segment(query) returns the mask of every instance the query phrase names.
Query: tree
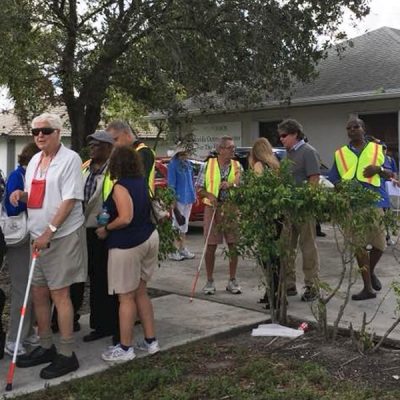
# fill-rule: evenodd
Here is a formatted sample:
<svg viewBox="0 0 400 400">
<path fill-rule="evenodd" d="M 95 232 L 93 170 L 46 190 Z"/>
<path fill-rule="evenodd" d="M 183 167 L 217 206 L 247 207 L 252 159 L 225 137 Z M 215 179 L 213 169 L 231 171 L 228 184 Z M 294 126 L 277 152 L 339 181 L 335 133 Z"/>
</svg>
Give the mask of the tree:
<svg viewBox="0 0 400 400">
<path fill-rule="evenodd" d="M 0 82 L 8 86 L 20 117 L 27 120 L 32 112 L 37 112 L 49 103 L 62 102 L 67 106 L 71 127 L 73 148 L 80 149 L 86 135 L 91 134 L 97 127 L 108 89 L 112 87 L 151 109 L 180 109 L 176 105 L 186 97 L 212 92 L 236 98 L 258 101 L 261 93 L 281 97 L 286 96 L 292 80 L 305 81 L 313 77 L 316 62 L 324 56 L 329 40 L 319 44 L 321 34 L 332 38 L 341 34 L 338 30 L 344 11 L 348 9 L 359 19 L 369 12 L 368 0 L 110 0 L 3 0 L 0 12 L 2 23 L 0 27 Z"/>
</svg>

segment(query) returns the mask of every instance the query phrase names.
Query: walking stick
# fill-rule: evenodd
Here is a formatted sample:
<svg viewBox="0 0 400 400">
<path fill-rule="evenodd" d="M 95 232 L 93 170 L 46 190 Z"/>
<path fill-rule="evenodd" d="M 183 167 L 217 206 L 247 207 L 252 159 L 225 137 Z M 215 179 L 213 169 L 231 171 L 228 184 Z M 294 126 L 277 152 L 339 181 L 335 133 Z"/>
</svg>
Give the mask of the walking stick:
<svg viewBox="0 0 400 400">
<path fill-rule="evenodd" d="M 39 256 L 39 251 L 33 251 L 32 256 L 32 260 L 30 268 L 28 280 L 25 293 L 24 301 L 21 309 L 20 318 L 17 335 L 16 342 L 13 355 L 12 360 L 10 364 L 7 376 L 7 380 L 6 391 L 12 391 L 12 386 L 14 375 L 18 350 L 20 341 L 23 324 L 31 285 L 36 261 Z"/>
<path fill-rule="evenodd" d="M 198 281 L 201 268 L 205 255 L 207 247 L 210 234 L 212 229 L 215 216 L 217 208 L 215 206 L 214 208 L 208 232 L 206 238 L 205 243 L 202 254 L 197 271 L 193 282 L 190 300 L 190 302 L 193 302 L 193 299 L 197 282 Z"/>
</svg>

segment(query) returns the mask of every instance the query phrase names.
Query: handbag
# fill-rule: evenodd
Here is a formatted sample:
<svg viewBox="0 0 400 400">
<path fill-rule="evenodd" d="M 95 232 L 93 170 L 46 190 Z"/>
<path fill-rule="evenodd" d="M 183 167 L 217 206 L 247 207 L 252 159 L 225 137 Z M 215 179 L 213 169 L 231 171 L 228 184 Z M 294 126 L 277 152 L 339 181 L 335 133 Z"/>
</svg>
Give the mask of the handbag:
<svg viewBox="0 0 400 400">
<path fill-rule="evenodd" d="M 150 202 L 151 206 L 151 221 L 156 225 L 161 223 L 166 219 L 170 218 L 170 214 L 166 206 L 162 200 L 156 198 L 152 198 Z"/>
<path fill-rule="evenodd" d="M 16 216 L 8 216 L 4 208 L 2 208 L 0 218 L 0 225 L 4 235 L 5 241 L 8 247 L 12 247 L 17 246 L 25 242 L 29 237 L 27 221 L 27 214 L 25 211 Z"/>
</svg>

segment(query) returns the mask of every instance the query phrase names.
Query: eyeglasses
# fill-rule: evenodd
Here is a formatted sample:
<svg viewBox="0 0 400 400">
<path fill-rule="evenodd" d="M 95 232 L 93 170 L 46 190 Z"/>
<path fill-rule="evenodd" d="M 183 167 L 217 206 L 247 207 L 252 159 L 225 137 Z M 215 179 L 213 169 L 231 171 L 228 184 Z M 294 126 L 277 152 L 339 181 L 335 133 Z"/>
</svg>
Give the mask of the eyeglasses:
<svg viewBox="0 0 400 400">
<path fill-rule="evenodd" d="M 358 129 L 362 127 L 359 125 L 350 125 L 352 126 L 347 126 L 347 128 L 345 129 L 349 130 L 354 129 Z"/>
<path fill-rule="evenodd" d="M 223 146 L 222 148 L 224 149 L 231 150 L 235 150 L 235 146 Z"/>
<path fill-rule="evenodd" d="M 288 133 L 282 133 L 284 134 L 280 134 L 279 136 L 280 140 L 281 138 L 285 138 L 290 134 Z"/>
<path fill-rule="evenodd" d="M 33 128 L 31 131 L 33 136 L 38 136 L 41 131 L 43 135 L 49 135 L 53 133 L 56 129 L 48 127 L 44 127 L 46 128 Z"/>
</svg>

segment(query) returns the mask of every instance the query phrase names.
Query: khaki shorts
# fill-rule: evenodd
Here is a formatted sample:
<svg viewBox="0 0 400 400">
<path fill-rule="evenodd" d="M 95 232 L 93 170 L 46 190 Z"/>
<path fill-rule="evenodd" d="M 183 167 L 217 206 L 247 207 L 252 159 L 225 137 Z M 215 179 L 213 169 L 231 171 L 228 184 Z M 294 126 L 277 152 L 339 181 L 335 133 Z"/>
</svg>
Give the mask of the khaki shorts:
<svg viewBox="0 0 400 400">
<path fill-rule="evenodd" d="M 139 286 L 141 280 L 148 282 L 151 278 L 158 263 L 159 236 L 157 230 L 154 230 L 150 237 L 143 243 L 137 246 L 131 248 L 125 249 L 114 248 L 109 250 L 108 261 L 108 292 L 110 295 L 115 294 L 123 294 L 135 291 Z"/>
<path fill-rule="evenodd" d="M 215 245 L 222 244 L 224 237 L 227 244 L 233 244 L 237 243 L 238 239 L 238 228 L 236 223 L 232 220 L 234 216 L 234 210 L 224 211 L 223 206 L 218 206 L 216 212 L 211 230 L 209 237 L 208 244 Z M 203 230 L 205 241 L 209 231 L 212 218 L 214 212 L 214 208 L 206 205 L 204 209 L 204 213 Z M 229 222 L 224 219 L 224 212 L 228 212 L 230 220 Z"/>
<path fill-rule="evenodd" d="M 33 274 L 32 284 L 36 286 L 46 286 L 51 290 L 59 289 L 70 286 L 74 283 L 85 282 L 87 278 L 87 258 L 86 233 L 83 224 L 82 226 L 70 234 L 66 236 L 52 240 L 48 249 L 42 250 L 37 260 Z"/>
</svg>

